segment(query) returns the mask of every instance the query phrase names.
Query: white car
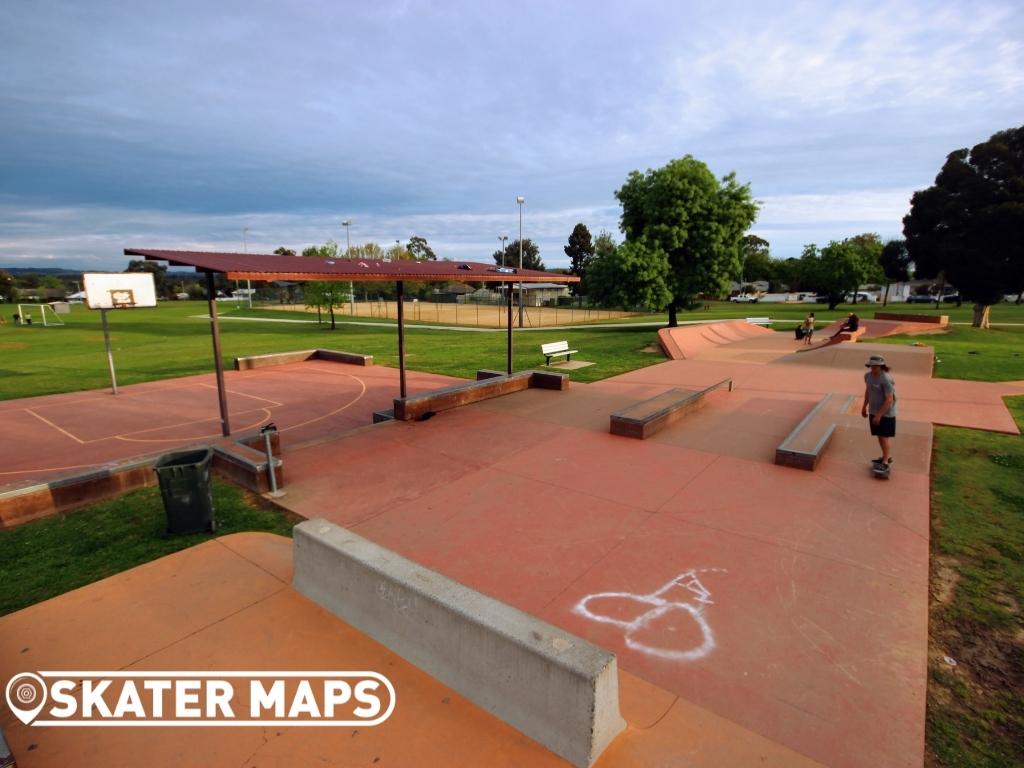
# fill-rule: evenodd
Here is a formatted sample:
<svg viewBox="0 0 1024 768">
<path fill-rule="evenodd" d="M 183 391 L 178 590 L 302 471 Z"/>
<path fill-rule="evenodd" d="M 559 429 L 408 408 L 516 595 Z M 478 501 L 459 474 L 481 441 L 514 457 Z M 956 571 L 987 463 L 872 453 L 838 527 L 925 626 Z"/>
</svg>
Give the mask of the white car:
<svg viewBox="0 0 1024 768">
<path fill-rule="evenodd" d="M 742 294 L 738 294 L 740 295 L 730 297 L 730 302 L 741 303 L 757 303 L 759 298 L 758 296 L 754 295 Z"/>
</svg>

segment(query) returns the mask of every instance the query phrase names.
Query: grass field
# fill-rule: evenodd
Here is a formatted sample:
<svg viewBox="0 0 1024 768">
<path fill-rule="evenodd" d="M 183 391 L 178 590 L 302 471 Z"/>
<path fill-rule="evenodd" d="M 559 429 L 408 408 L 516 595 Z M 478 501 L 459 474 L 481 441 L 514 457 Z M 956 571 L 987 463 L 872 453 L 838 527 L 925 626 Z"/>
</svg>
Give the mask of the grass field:
<svg viewBox="0 0 1024 768">
<path fill-rule="evenodd" d="M 927 741 L 933 764 L 945 768 L 1021 768 L 1024 764 L 1024 533 L 1024 437 L 937 426 L 933 453 L 929 670 Z M 1024 430 L 1024 396 L 1008 400 L 1019 426 Z"/>
</svg>

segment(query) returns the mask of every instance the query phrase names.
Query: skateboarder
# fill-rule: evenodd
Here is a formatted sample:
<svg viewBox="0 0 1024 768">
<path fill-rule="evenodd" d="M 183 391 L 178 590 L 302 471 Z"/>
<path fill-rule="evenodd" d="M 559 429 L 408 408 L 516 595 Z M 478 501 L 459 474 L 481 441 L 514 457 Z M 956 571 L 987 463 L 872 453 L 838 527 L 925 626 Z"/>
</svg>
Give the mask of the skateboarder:
<svg viewBox="0 0 1024 768">
<path fill-rule="evenodd" d="M 894 381 L 884 358 L 879 355 L 872 355 L 864 365 L 870 369 L 864 376 L 866 388 L 862 408 L 862 416 L 869 418 L 870 433 L 877 438 L 883 454 L 878 458 L 871 461 L 875 473 L 887 477 L 892 464 L 891 447 L 891 439 L 895 436 L 896 418 L 896 397 Z"/>
<path fill-rule="evenodd" d="M 814 312 L 810 312 L 804 321 L 802 328 L 803 333 L 802 334 L 805 345 L 811 345 L 816 321 Z"/>
</svg>

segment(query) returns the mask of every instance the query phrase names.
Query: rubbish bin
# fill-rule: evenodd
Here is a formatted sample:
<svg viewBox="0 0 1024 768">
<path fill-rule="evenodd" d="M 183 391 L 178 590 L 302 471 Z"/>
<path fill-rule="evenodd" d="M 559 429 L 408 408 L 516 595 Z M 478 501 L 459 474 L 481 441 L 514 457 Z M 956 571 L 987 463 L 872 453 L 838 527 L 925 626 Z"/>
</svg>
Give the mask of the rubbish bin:
<svg viewBox="0 0 1024 768">
<path fill-rule="evenodd" d="M 166 515 L 168 534 L 187 534 L 206 530 L 216 531 L 216 523 L 213 517 L 213 504 L 210 472 L 213 450 L 206 448 L 171 453 L 163 455 L 155 465 Z"/>
</svg>

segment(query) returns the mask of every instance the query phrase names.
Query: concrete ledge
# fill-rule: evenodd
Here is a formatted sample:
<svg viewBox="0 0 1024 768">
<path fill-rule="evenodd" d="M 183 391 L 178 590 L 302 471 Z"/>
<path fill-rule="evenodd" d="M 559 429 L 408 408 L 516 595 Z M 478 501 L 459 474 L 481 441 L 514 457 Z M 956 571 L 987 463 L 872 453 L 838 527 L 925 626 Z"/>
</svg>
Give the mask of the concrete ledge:
<svg viewBox="0 0 1024 768">
<path fill-rule="evenodd" d="M 418 565 L 323 519 L 300 522 L 294 529 L 294 588 L 314 601 L 574 765 L 589 768 L 625 725 L 619 711 L 617 662 L 614 654 Z"/>
<path fill-rule="evenodd" d="M 479 381 L 493 378 L 497 378 L 506 375 L 506 372 L 490 369 L 481 369 L 476 372 L 476 380 Z"/>
<path fill-rule="evenodd" d="M 213 445 L 214 455 L 212 466 L 215 471 L 248 489 L 261 494 L 270 492 L 270 485 L 264 441 L 262 433 L 256 432 L 227 438 Z M 278 457 L 280 453 L 280 435 L 274 432 L 271 439 L 271 449 L 274 456 L 274 469 L 276 482 L 279 488 L 284 486 L 283 463 Z"/>
<path fill-rule="evenodd" d="M 372 423 L 375 424 L 387 421 L 393 421 L 395 417 L 393 409 L 386 409 L 384 410 L 374 411 L 372 415 Z"/>
<path fill-rule="evenodd" d="M 43 483 L 28 483 L 10 488 L 0 493 L 0 528 L 13 527 L 37 519 L 72 510 L 82 506 L 118 496 L 128 491 L 155 485 L 157 480 L 153 467 L 157 456 L 148 457 L 82 473 L 73 474 Z"/>
<path fill-rule="evenodd" d="M 510 375 L 485 370 L 478 372 L 476 381 L 458 384 L 431 391 L 394 400 L 394 419 L 401 421 L 415 420 L 428 413 L 433 413 L 524 390 L 533 387 L 563 390 L 568 388 L 568 376 L 564 374 L 529 371 L 516 372 Z"/>
<path fill-rule="evenodd" d="M 234 370 L 247 370 L 298 362 L 314 359 L 365 366 L 373 364 L 373 356 L 325 349 L 314 349 L 234 358 Z"/>
<path fill-rule="evenodd" d="M 640 439 L 646 439 L 674 423 L 687 414 L 702 407 L 706 402 L 705 398 L 710 392 L 726 387 L 732 392 L 733 383 L 730 377 L 700 391 L 696 391 L 674 388 L 654 397 L 613 413 L 610 417 L 610 430 L 612 434 Z"/>
<path fill-rule="evenodd" d="M 943 328 L 948 327 L 949 323 L 949 315 L 926 315 L 906 313 L 874 312 L 874 319 L 881 320 L 912 322 L 935 324 Z"/>
<path fill-rule="evenodd" d="M 815 405 L 776 449 L 774 464 L 813 471 L 816 467 L 832 438 L 837 425 L 837 417 L 844 413 L 854 400 L 854 396 L 830 393 Z"/>
</svg>

